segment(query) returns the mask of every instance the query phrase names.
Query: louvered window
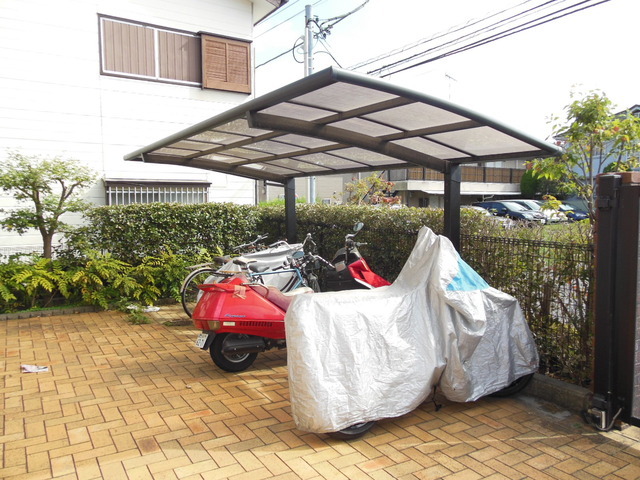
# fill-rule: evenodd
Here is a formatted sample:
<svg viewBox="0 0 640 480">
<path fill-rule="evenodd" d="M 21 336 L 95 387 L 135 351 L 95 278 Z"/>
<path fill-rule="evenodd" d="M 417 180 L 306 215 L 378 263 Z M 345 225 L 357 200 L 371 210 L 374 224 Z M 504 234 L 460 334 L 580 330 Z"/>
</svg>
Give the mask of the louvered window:
<svg viewBox="0 0 640 480">
<path fill-rule="evenodd" d="M 205 88 L 251 93 L 251 69 L 250 43 L 211 35 L 176 31 L 126 20 L 100 16 L 101 52 L 101 70 L 102 74 L 198 86 Z"/>
</svg>

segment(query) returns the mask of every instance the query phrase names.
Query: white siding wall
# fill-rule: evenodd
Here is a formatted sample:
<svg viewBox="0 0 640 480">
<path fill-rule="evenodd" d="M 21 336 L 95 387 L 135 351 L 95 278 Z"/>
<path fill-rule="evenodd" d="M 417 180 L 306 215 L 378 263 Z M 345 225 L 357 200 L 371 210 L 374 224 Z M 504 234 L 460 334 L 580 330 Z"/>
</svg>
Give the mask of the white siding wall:
<svg viewBox="0 0 640 480">
<path fill-rule="evenodd" d="M 80 159 L 96 170 L 101 177 L 199 180 L 212 182 L 211 201 L 254 202 L 254 181 L 187 168 L 124 162 L 123 155 L 246 101 L 247 95 L 217 91 L 204 91 L 199 88 L 104 76 L 100 75 L 98 13 L 194 32 L 202 31 L 248 40 L 252 37 L 252 4 L 246 0 L 70 0 L 1 0 L 0 5 L 0 155 L 11 149 L 27 154 L 60 155 Z M 40 236 L 36 234 L 20 238 L 0 229 L 0 247 L 15 244 L 40 244 Z M 104 186 L 100 181 L 87 197 L 98 205 L 104 203 Z M 0 208 L 13 206 L 11 198 L 0 195 Z"/>
</svg>

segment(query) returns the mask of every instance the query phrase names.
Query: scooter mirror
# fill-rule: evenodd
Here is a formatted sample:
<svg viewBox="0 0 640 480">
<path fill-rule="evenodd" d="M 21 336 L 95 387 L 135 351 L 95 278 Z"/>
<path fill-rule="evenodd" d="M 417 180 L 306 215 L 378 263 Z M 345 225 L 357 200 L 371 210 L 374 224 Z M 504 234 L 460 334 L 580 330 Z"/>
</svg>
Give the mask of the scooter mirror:
<svg viewBox="0 0 640 480">
<path fill-rule="evenodd" d="M 297 259 L 302 258 L 304 256 L 304 252 L 300 251 L 297 251 L 292 254 L 292 258 Z"/>
<path fill-rule="evenodd" d="M 353 228 L 354 232 L 358 232 L 364 227 L 364 223 L 362 222 L 357 222 L 354 226 Z"/>
</svg>

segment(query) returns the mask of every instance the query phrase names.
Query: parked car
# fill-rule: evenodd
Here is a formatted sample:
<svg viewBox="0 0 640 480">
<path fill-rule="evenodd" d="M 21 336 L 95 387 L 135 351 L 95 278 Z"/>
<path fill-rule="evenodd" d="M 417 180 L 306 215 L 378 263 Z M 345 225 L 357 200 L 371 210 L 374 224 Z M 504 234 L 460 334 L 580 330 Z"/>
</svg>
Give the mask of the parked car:
<svg viewBox="0 0 640 480">
<path fill-rule="evenodd" d="M 463 205 L 460 209 L 467 209 L 475 211 L 487 216 L 493 220 L 499 223 L 505 228 L 512 228 L 515 224 L 512 219 L 505 216 L 498 216 L 486 209 L 480 206 L 470 205 Z"/>
<path fill-rule="evenodd" d="M 589 216 L 586 212 L 576 209 L 572 206 L 567 204 L 560 204 L 560 211 L 564 213 L 567 217 L 569 221 L 578 221 L 585 220 L 589 218 Z"/>
<path fill-rule="evenodd" d="M 518 203 L 526 207 L 531 210 L 538 211 L 542 212 L 546 218 L 546 223 L 553 223 L 564 222 L 568 220 L 567 216 L 564 212 L 551 209 L 543 209 L 544 202 L 538 200 L 524 199 L 512 199 L 508 201 L 510 201 Z"/>
<path fill-rule="evenodd" d="M 539 211 L 534 211 L 516 202 L 504 200 L 506 201 L 494 201 L 476 202 L 472 204 L 475 206 L 479 206 L 498 216 L 510 218 L 515 220 L 533 222 L 544 224 L 546 223 L 546 216 Z"/>
</svg>

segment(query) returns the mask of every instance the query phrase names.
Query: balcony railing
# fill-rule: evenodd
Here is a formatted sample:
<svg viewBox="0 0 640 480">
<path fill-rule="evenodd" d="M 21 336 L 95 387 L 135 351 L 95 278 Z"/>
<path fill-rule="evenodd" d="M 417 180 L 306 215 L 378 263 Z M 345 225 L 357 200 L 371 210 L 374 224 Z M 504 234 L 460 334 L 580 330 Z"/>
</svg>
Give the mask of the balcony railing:
<svg viewBox="0 0 640 480">
<path fill-rule="evenodd" d="M 494 183 L 519 183 L 526 169 L 504 168 L 484 167 L 472 166 L 462 166 L 461 169 L 462 182 L 469 182 Z M 444 175 L 433 170 L 421 168 L 412 168 L 401 170 L 393 170 L 389 172 L 390 181 L 404 181 L 408 180 L 429 181 L 444 181 Z"/>
</svg>

